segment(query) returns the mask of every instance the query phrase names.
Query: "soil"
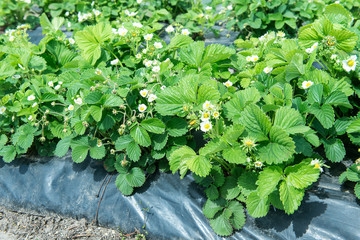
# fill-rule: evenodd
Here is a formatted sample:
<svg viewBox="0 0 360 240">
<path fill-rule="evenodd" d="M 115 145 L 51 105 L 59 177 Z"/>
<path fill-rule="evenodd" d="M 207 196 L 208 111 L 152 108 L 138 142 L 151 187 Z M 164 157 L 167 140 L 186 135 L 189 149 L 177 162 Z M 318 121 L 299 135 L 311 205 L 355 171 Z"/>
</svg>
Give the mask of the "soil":
<svg viewBox="0 0 360 240">
<path fill-rule="evenodd" d="M 66 240 L 70 239 L 89 240 L 111 240 L 115 239 L 134 240 L 146 240 L 145 235 L 136 230 L 133 233 L 125 234 L 118 230 L 98 226 L 93 223 L 89 222 L 85 219 L 75 220 L 77 219 L 63 217 L 58 215 L 43 215 L 27 211 L 13 211 L 0 206 L 0 240 L 14 240 L 18 239 L 25 240 L 29 239 L 40 240 Z"/>
</svg>

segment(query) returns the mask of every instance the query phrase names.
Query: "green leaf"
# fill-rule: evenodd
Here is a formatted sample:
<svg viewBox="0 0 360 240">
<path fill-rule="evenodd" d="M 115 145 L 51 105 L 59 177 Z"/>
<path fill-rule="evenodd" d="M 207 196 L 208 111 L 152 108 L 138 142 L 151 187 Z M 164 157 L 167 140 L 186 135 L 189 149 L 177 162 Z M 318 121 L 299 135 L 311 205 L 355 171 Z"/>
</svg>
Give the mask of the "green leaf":
<svg viewBox="0 0 360 240">
<path fill-rule="evenodd" d="M 203 212 L 206 217 L 210 219 L 213 218 L 214 218 L 215 214 L 220 211 L 223 210 L 226 202 L 224 199 L 215 200 L 215 201 L 208 199 L 205 204 L 203 208 Z"/>
<path fill-rule="evenodd" d="M 319 177 L 320 173 L 319 169 L 314 168 L 314 166 L 313 166 L 307 162 L 306 162 L 295 165 L 287 167 L 285 171 L 288 175 L 287 176 L 286 181 L 296 188 L 301 189 L 305 188 L 309 186 L 313 183 L 316 182 Z"/>
<path fill-rule="evenodd" d="M 247 156 L 245 152 L 239 148 L 229 148 L 223 151 L 223 155 L 224 159 L 230 163 L 239 164 L 245 164 L 246 162 Z"/>
<path fill-rule="evenodd" d="M 245 215 L 243 206 L 237 201 L 231 201 L 228 205 L 227 209 L 228 208 L 232 213 L 232 215 L 230 218 L 230 222 L 233 227 L 238 230 L 242 228 L 245 224 L 246 220 L 246 216 Z"/>
<path fill-rule="evenodd" d="M 35 55 L 31 56 L 29 63 L 29 68 L 34 69 L 38 71 L 42 71 L 46 70 L 47 66 L 45 59 L 39 56 Z"/>
<path fill-rule="evenodd" d="M 257 103 L 260 99 L 261 97 L 259 92 L 256 88 L 252 87 L 249 87 L 244 90 L 238 91 L 233 98 L 224 105 L 224 111 L 227 117 L 228 117 L 237 123 L 242 113 L 242 112 L 246 106 L 252 103 Z"/>
<path fill-rule="evenodd" d="M 95 104 L 99 103 L 100 99 L 103 97 L 103 93 L 99 91 L 92 91 L 94 92 L 90 92 L 84 99 L 84 102 L 88 104 Z"/>
<path fill-rule="evenodd" d="M 75 36 L 75 40 L 78 46 L 81 50 L 82 55 L 90 64 L 95 65 L 96 61 L 100 58 L 101 54 L 101 48 L 103 44 L 111 39 L 112 31 L 111 25 L 107 23 L 101 22 L 93 26 L 89 26 L 85 27 L 83 31 L 76 32 Z"/>
<path fill-rule="evenodd" d="M 188 36 L 184 35 L 177 35 L 172 38 L 168 46 L 166 47 L 169 49 L 175 49 L 183 47 L 193 42 L 192 38 Z"/>
<path fill-rule="evenodd" d="M 56 31 L 60 29 L 60 28 L 63 24 L 65 20 L 64 18 L 60 17 L 54 17 L 50 23 L 50 21 L 44 12 L 40 17 L 40 23 L 43 30 L 43 33 L 44 35 L 48 33 L 55 33 Z"/>
<path fill-rule="evenodd" d="M 307 99 L 310 104 L 317 103 L 321 104 L 323 93 L 323 86 L 322 84 L 319 84 L 311 86 L 309 90 Z"/>
<path fill-rule="evenodd" d="M 303 63 L 303 55 L 298 53 L 296 53 L 293 57 L 290 63 L 286 68 L 285 75 L 286 80 L 289 81 L 304 74 L 305 72 L 305 66 Z"/>
<path fill-rule="evenodd" d="M 0 149 L 7 143 L 8 139 L 6 135 L 4 134 L 2 134 L 0 138 Z"/>
<path fill-rule="evenodd" d="M 334 106 L 341 106 L 349 108 L 353 108 L 349 101 L 347 97 L 344 92 L 339 91 L 335 91 L 331 93 L 330 94 L 326 99 L 324 103 L 327 104 Z"/>
<path fill-rule="evenodd" d="M 208 63 L 212 63 L 223 60 L 227 59 L 232 55 L 236 53 L 237 52 L 233 49 L 220 44 L 211 44 L 205 48 L 205 51 L 202 62 L 201 61 L 201 66 L 203 66 Z"/>
<path fill-rule="evenodd" d="M 201 177 L 206 177 L 210 172 L 212 166 L 209 160 L 205 157 L 200 155 L 201 156 L 197 155 L 192 157 L 186 161 L 186 164 L 189 169 L 196 174 Z"/>
<path fill-rule="evenodd" d="M 88 153 L 89 147 L 90 146 L 84 146 L 80 145 L 78 146 L 72 147 L 72 158 L 75 163 L 80 163 L 84 161 Z"/>
<path fill-rule="evenodd" d="M 297 210 L 300 205 L 304 195 L 304 189 L 297 189 L 291 185 L 290 185 L 285 181 L 283 181 L 280 185 L 280 190 L 279 188 L 280 194 L 280 198 L 284 206 L 284 209 L 287 214 L 292 214 Z"/>
<path fill-rule="evenodd" d="M 167 130 L 169 135 L 173 137 L 177 137 L 182 136 L 186 134 L 188 130 L 187 127 L 188 124 L 187 124 L 186 120 L 185 120 L 181 118 L 173 118 L 166 123 Z"/>
<path fill-rule="evenodd" d="M 67 137 L 65 138 L 60 140 L 57 144 L 54 154 L 59 157 L 63 157 L 68 152 L 72 138 L 71 137 Z"/>
<path fill-rule="evenodd" d="M 132 137 L 135 141 L 137 143 L 141 146 L 147 147 L 151 145 L 151 140 L 149 135 L 145 129 L 142 127 L 137 125 L 131 129 L 130 133 Z"/>
<path fill-rule="evenodd" d="M 256 183 L 258 186 L 257 190 L 260 197 L 264 197 L 269 195 L 270 194 L 276 189 L 279 182 L 282 178 L 282 169 L 279 167 L 275 166 L 271 166 L 266 168 L 261 172 L 260 173 L 258 179 Z"/>
<path fill-rule="evenodd" d="M 237 184 L 237 180 L 235 177 L 231 176 L 225 178 L 225 183 L 221 186 L 220 191 L 221 196 L 227 200 L 231 200 L 235 198 L 240 194 L 241 190 L 239 186 Z"/>
<path fill-rule="evenodd" d="M 352 14 L 341 5 L 339 4 L 330 4 L 325 7 L 324 15 L 332 22 L 335 23 L 346 25 L 350 24 L 353 19 Z"/>
<path fill-rule="evenodd" d="M 236 143 L 238 139 L 244 131 L 246 129 L 242 126 L 237 124 L 235 124 L 228 127 L 227 127 L 223 135 L 223 139 L 228 143 L 230 144 L 234 144 Z"/>
<path fill-rule="evenodd" d="M 194 150 L 187 146 L 184 146 L 180 148 L 171 153 L 171 154 L 168 159 L 169 159 L 170 170 L 174 173 L 179 170 L 182 177 L 185 175 L 188 168 L 186 163 L 188 159 L 191 159 L 197 156 Z"/>
<path fill-rule="evenodd" d="M 152 119 L 147 119 L 142 121 L 140 124 L 146 130 L 153 133 L 160 134 L 164 132 L 165 130 L 165 125 L 160 119 L 154 118 L 150 118 Z"/>
<path fill-rule="evenodd" d="M 247 171 L 240 175 L 240 176 L 238 179 L 238 185 L 241 189 L 241 192 L 246 196 L 247 196 L 252 192 L 254 192 L 257 188 L 256 182 L 258 178 L 258 176 L 256 173 L 252 172 L 247 172 Z"/>
<path fill-rule="evenodd" d="M 193 67 L 199 67 L 201 66 L 201 62 L 204 50 L 205 44 L 203 41 L 199 41 L 191 43 L 185 47 L 182 47 L 178 53 L 181 61 L 184 62 Z"/>
<path fill-rule="evenodd" d="M 228 218 L 226 216 L 224 211 L 223 213 L 213 219 L 212 219 L 209 221 L 211 226 L 214 231 L 214 232 L 220 236 L 228 236 L 232 234 L 233 233 L 233 229 Z"/>
<path fill-rule="evenodd" d="M 9 145 L 7 146 L 6 146 L 2 148 L 1 148 L 0 152 L 0 156 L 4 157 L 3 158 L 3 161 L 7 163 L 9 163 L 13 161 L 15 159 L 16 155 L 16 150 L 14 146 L 10 145 Z"/>
<path fill-rule="evenodd" d="M 106 150 L 103 144 L 102 146 L 98 147 L 99 146 L 95 146 L 90 148 L 90 157 L 94 159 L 103 159 L 106 155 Z"/>
<path fill-rule="evenodd" d="M 108 95 L 103 95 L 103 96 L 100 102 L 102 103 L 104 107 L 108 108 L 109 107 L 118 107 L 124 103 L 123 99 L 121 97 L 111 94 L 106 94 Z"/>
<path fill-rule="evenodd" d="M 267 115 L 255 104 L 249 104 L 244 110 L 241 116 L 240 120 L 241 124 L 245 127 L 248 132 L 250 136 L 254 137 L 258 141 L 263 141 L 268 139 L 268 137 L 267 136 L 269 132 L 271 127 L 271 122 Z"/>
<path fill-rule="evenodd" d="M 126 174 L 119 174 L 116 179 L 115 183 L 117 187 L 121 192 L 122 194 L 126 195 L 130 195 L 132 194 L 134 189 L 133 188 L 129 183 L 126 178 Z"/>
<path fill-rule="evenodd" d="M 323 141 L 324 146 L 325 150 L 326 156 L 330 161 L 335 162 L 339 162 L 344 159 L 344 158 L 346 154 L 346 150 L 343 143 L 340 139 L 333 138 L 333 139 Z"/>
<path fill-rule="evenodd" d="M 152 136 L 152 146 L 155 148 L 153 149 L 158 151 L 161 150 L 165 147 L 168 140 L 168 134 L 166 133 L 162 134 L 156 134 Z"/>
<path fill-rule="evenodd" d="M 355 185 L 354 190 L 355 194 L 359 200 L 360 198 L 360 183 L 359 182 Z"/>
<path fill-rule="evenodd" d="M 335 119 L 335 114 L 333 109 L 329 104 L 325 104 L 320 107 L 318 103 L 314 103 L 309 109 L 310 113 L 314 114 L 324 128 L 328 129 L 333 126 Z"/>
<path fill-rule="evenodd" d="M 304 126 L 304 122 L 303 118 L 300 113 L 300 112 L 292 108 L 288 107 L 282 107 L 276 111 L 274 126 L 278 126 L 282 128 L 283 130 L 289 134 L 302 133 L 306 132 L 310 129 L 308 128 L 310 127 Z"/>
<path fill-rule="evenodd" d="M 206 102 L 204 101 L 213 101 L 217 102 L 220 98 L 220 94 L 219 91 L 208 85 L 201 85 L 198 90 L 197 101 L 198 104 L 202 104 Z"/>
<path fill-rule="evenodd" d="M 219 195 L 219 194 L 218 190 L 216 186 L 211 184 L 210 187 L 209 186 L 206 190 L 205 188 L 205 193 L 208 199 L 213 200 L 214 200 L 218 199 Z"/>
<path fill-rule="evenodd" d="M 145 175 L 142 169 L 141 169 L 137 167 L 133 167 L 135 168 L 131 168 L 126 175 L 126 179 L 130 186 L 131 185 L 133 187 L 139 187 L 143 185 L 145 181 Z"/>
<path fill-rule="evenodd" d="M 258 218 L 266 216 L 269 210 L 270 204 L 269 205 L 269 200 L 267 196 L 263 197 L 259 197 L 257 193 L 258 192 L 252 192 L 248 197 L 246 201 L 246 204 L 247 210 L 250 215 L 255 218 Z"/>
<path fill-rule="evenodd" d="M 98 106 L 92 105 L 94 106 L 91 106 L 89 110 L 91 115 L 94 119 L 95 121 L 99 122 L 101 120 L 102 116 L 102 108 Z"/>
<path fill-rule="evenodd" d="M 127 148 L 128 144 L 135 141 L 133 139 L 130 135 L 122 135 L 124 136 L 120 136 L 115 142 L 115 149 L 119 151 L 123 150 L 123 149 Z"/>
<path fill-rule="evenodd" d="M 127 155 L 132 161 L 137 162 L 140 158 L 141 154 L 141 150 L 138 144 L 136 143 L 133 140 L 127 144 L 126 147 L 126 151 Z"/>
<path fill-rule="evenodd" d="M 273 126 L 270 131 L 269 138 L 269 142 L 265 145 L 259 148 L 259 156 L 261 160 L 267 162 L 265 163 L 271 164 L 275 163 L 276 164 L 284 162 L 288 160 L 295 152 L 295 144 L 291 137 L 283 130 L 277 126 Z"/>
<path fill-rule="evenodd" d="M 300 135 L 296 135 L 293 138 L 294 143 L 295 141 L 295 152 L 298 153 L 305 155 L 303 156 L 311 157 L 311 156 L 313 152 L 311 144 L 307 141 L 306 142 L 305 138 Z"/>
<path fill-rule="evenodd" d="M 228 144 L 222 140 L 216 139 L 215 139 L 206 143 L 206 145 L 199 150 L 199 154 L 205 156 L 209 154 L 213 154 L 219 152 L 228 148 Z"/>
</svg>

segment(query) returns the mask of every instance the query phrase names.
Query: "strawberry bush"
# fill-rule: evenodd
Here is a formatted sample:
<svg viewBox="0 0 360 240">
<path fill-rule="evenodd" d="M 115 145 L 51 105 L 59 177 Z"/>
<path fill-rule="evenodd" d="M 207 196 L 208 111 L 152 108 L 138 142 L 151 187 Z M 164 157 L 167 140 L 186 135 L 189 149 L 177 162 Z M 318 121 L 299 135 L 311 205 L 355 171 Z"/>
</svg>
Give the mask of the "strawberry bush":
<svg viewBox="0 0 360 240">
<path fill-rule="evenodd" d="M 145 183 L 147 177 L 157 170 L 179 172 L 180 178 L 190 173 L 204 190 L 207 200 L 203 207 L 203 211 L 215 232 L 221 236 L 228 236 L 245 225 L 246 217 L 245 210 L 253 218 L 266 216 L 271 206 L 292 215 L 300 206 L 305 193 L 319 178 L 324 169 L 347 158 L 358 158 L 356 150 L 360 144 L 359 24 L 348 10 L 339 4 L 324 5 L 324 12 L 315 20 L 299 28 L 294 27 L 298 37 L 292 38 L 283 31 L 270 31 L 258 37 L 238 38 L 231 47 L 219 44 L 205 45 L 204 41 L 199 41 L 191 32 L 202 31 L 212 25 L 196 25 L 201 31 L 185 22 L 164 26 L 158 22 L 165 14 L 158 12 L 150 17 L 146 12 L 155 6 L 144 5 L 146 11 L 132 14 L 132 7 L 139 5 L 142 1 L 130 1 L 127 12 L 121 11 L 120 16 L 106 10 L 106 1 L 73 6 L 66 2 L 49 4 L 51 19 L 44 13 L 38 18 L 45 36 L 37 46 L 28 39 L 28 25 L 22 25 L 0 36 L 0 155 L 8 164 L 18 157 L 35 153 L 44 156 L 64 156 L 70 151 L 74 163 L 81 163 L 88 157 L 101 161 L 108 172 L 117 172 L 116 185 L 122 194 L 130 195 Z M 360 160 L 353 159 L 354 163 L 340 177 L 341 183 L 347 180 L 355 182 L 355 194 L 360 198 Z M 85 9 L 95 6 L 102 6 L 100 13 L 93 11 L 91 19 L 80 14 L 80 5 Z M 69 23 L 74 27 L 74 35 L 70 39 L 60 29 Z M 164 31 L 171 38 L 168 44 L 158 35 Z M 199 131 L 205 143 L 201 145 L 193 137 Z M 171 1 L 172 5 L 186 6 L 186 1 Z M 231 5 L 226 11 L 246 9 Z M 216 6 L 215 2 L 205 11 L 212 12 Z M 80 17 L 84 20 L 74 24 L 70 21 Z M 192 6 L 194 14 L 202 4 Z M 283 20 L 291 27 L 290 20 Z M 260 29 L 269 29 L 267 24 Z M 72 11 L 67 17 L 66 11 Z"/>
</svg>

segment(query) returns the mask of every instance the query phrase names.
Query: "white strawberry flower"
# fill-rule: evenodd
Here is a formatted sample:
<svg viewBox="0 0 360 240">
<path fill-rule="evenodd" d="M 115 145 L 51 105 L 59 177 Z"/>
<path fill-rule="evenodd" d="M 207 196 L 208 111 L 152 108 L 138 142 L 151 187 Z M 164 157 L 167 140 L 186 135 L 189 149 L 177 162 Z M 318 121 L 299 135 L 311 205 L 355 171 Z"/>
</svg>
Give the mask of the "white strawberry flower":
<svg viewBox="0 0 360 240">
<path fill-rule="evenodd" d="M 56 85 L 54 88 L 55 90 L 59 90 L 61 86 L 60 84 Z"/>
<path fill-rule="evenodd" d="M 302 83 L 302 87 L 303 89 L 307 89 L 313 85 L 314 83 L 311 81 L 303 81 Z"/>
<path fill-rule="evenodd" d="M 117 30 L 117 34 L 119 34 L 121 36 L 125 36 L 127 34 L 128 30 L 126 28 L 122 27 Z"/>
<path fill-rule="evenodd" d="M 184 35 L 189 35 L 190 33 L 191 32 L 187 29 L 182 29 L 181 34 Z"/>
<path fill-rule="evenodd" d="M 212 10 L 212 7 L 208 6 L 204 8 L 206 9 L 204 10 L 210 11 L 208 10 Z"/>
<path fill-rule="evenodd" d="M 210 116 L 210 112 L 206 111 L 202 112 L 203 111 L 200 111 L 201 115 L 201 120 L 204 121 L 209 121 L 210 119 L 211 114 Z"/>
<path fill-rule="evenodd" d="M 98 16 L 102 14 L 99 10 L 97 10 L 93 9 L 93 11 L 96 17 L 97 16 Z"/>
<path fill-rule="evenodd" d="M 139 112 L 145 112 L 147 108 L 148 107 L 144 104 L 140 104 L 138 107 Z"/>
<path fill-rule="evenodd" d="M 49 81 L 48 84 L 51 88 L 52 87 L 54 86 L 53 81 Z"/>
<path fill-rule="evenodd" d="M 145 62 L 145 65 L 146 67 L 150 67 L 152 65 L 152 61 L 149 60 Z"/>
<path fill-rule="evenodd" d="M 272 73 L 270 72 L 274 69 L 271 67 L 265 67 L 263 71 L 263 72 L 267 74 Z"/>
<path fill-rule="evenodd" d="M 37 106 L 39 104 L 36 102 L 32 104 L 32 106 L 33 108 Z"/>
<path fill-rule="evenodd" d="M 205 101 L 204 105 L 203 103 L 203 108 L 204 110 L 208 110 L 211 106 L 211 102 L 209 101 Z"/>
<path fill-rule="evenodd" d="M 252 61 L 252 56 L 247 56 L 246 59 L 247 63 L 248 62 Z"/>
<path fill-rule="evenodd" d="M 75 40 L 72 38 L 70 38 L 68 39 L 70 44 L 75 44 Z"/>
<path fill-rule="evenodd" d="M 97 68 L 95 71 L 95 74 L 98 75 L 102 75 L 103 72 L 101 72 L 103 71 Z"/>
<path fill-rule="evenodd" d="M 33 120 L 33 116 L 31 114 L 28 118 L 29 121 L 32 121 Z"/>
<path fill-rule="evenodd" d="M 229 80 L 223 83 L 226 87 L 229 87 L 233 85 L 233 83 Z"/>
<path fill-rule="evenodd" d="M 256 55 L 252 55 L 254 56 L 251 56 L 251 61 L 254 62 L 258 61 L 259 59 L 260 58 Z"/>
<path fill-rule="evenodd" d="M 144 54 L 148 53 L 147 52 L 147 49 L 143 49 L 142 52 Z"/>
<path fill-rule="evenodd" d="M 200 123 L 200 127 L 201 131 L 206 132 L 207 132 L 212 129 L 212 125 L 210 121 L 205 121 Z"/>
<path fill-rule="evenodd" d="M 142 28 L 143 26 L 141 23 L 135 22 L 134 21 L 133 26 L 138 28 Z"/>
<path fill-rule="evenodd" d="M 137 0 L 137 3 L 140 4 L 142 3 L 142 0 Z"/>
<path fill-rule="evenodd" d="M 12 42 L 16 39 L 15 38 L 14 36 L 10 36 L 9 39 L 10 42 Z"/>
<path fill-rule="evenodd" d="M 140 95 L 143 97 L 146 97 L 149 91 L 146 89 L 144 89 L 140 91 Z"/>
<path fill-rule="evenodd" d="M 97 147 L 101 147 L 103 145 L 101 140 L 97 140 Z"/>
<path fill-rule="evenodd" d="M 254 163 L 255 167 L 256 168 L 260 168 L 264 165 L 263 164 L 261 161 L 257 161 Z"/>
<path fill-rule="evenodd" d="M 228 8 L 226 9 L 231 11 L 233 9 L 232 5 L 228 5 L 227 7 Z"/>
<path fill-rule="evenodd" d="M 163 85 L 159 88 L 162 90 L 163 90 L 167 87 L 164 85 Z"/>
<path fill-rule="evenodd" d="M 285 33 L 281 31 L 280 31 L 278 32 L 277 32 L 276 36 L 277 34 L 277 36 L 282 38 L 285 37 Z"/>
<path fill-rule="evenodd" d="M 173 26 L 171 25 L 170 25 L 164 30 L 169 33 L 174 31 L 175 30 Z"/>
<path fill-rule="evenodd" d="M 148 102 L 152 102 L 157 99 L 157 96 L 153 94 L 150 94 L 148 98 Z"/>
<path fill-rule="evenodd" d="M 74 110 L 74 105 L 70 104 L 68 107 L 69 112 L 70 111 Z"/>
<path fill-rule="evenodd" d="M 113 65 L 117 65 L 119 62 L 119 60 L 117 59 L 115 59 L 111 61 L 110 64 Z"/>
<path fill-rule="evenodd" d="M 78 97 L 78 98 L 74 100 L 75 103 L 79 105 L 81 105 L 83 101 L 82 102 L 82 98 Z"/>
<path fill-rule="evenodd" d="M 154 66 L 152 69 L 152 71 L 158 73 L 160 70 L 160 66 Z"/>
<path fill-rule="evenodd" d="M 29 101 L 31 101 L 35 100 L 35 96 L 33 95 L 31 95 L 27 97 L 28 102 Z"/>
<path fill-rule="evenodd" d="M 220 114 L 219 113 L 218 111 L 214 111 L 213 113 L 213 117 L 216 118 L 218 118 Z"/>
<path fill-rule="evenodd" d="M 141 57 L 141 54 L 139 52 L 138 55 L 137 53 L 135 57 L 138 59 L 142 58 Z"/>
<path fill-rule="evenodd" d="M 144 39 L 148 41 L 149 41 L 153 38 L 153 34 L 146 34 L 145 36 L 144 34 Z"/>
<path fill-rule="evenodd" d="M 0 114 L 2 114 L 6 111 L 6 107 L 5 106 L 1 106 L 0 109 Z"/>
<path fill-rule="evenodd" d="M 158 48 L 159 49 L 163 47 L 162 43 L 160 42 L 155 42 L 154 44 L 155 48 Z"/>
<path fill-rule="evenodd" d="M 357 63 L 356 61 L 357 57 L 356 55 L 352 55 L 349 59 L 345 60 L 342 61 L 343 65 L 343 69 L 348 72 L 353 71 L 355 71 Z"/>
</svg>

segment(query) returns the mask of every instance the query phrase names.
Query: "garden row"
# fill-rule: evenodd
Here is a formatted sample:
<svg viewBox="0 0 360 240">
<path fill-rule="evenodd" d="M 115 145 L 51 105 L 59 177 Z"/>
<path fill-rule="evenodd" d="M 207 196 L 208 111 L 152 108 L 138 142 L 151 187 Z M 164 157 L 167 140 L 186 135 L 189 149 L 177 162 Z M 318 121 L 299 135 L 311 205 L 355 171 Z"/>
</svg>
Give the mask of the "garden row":
<svg viewBox="0 0 360 240">
<path fill-rule="evenodd" d="M 157 170 L 179 172 L 182 178 L 191 171 L 197 183 L 204 187 L 207 198 L 203 211 L 215 232 L 225 237 L 245 224 L 244 206 L 251 217 L 259 218 L 267 214 L 271 205 L 292 215 L 299 207 L 306 191 L 319 177 L 324 167 L 347 158 L 356 159 L 360 142 L 359 87 L 359 21 L 355 22 L 352 14 L 339 4 L 328 5 L 318 19 L 294 32 L 298 37 L 292 38 L 282 31 L 270 31 L 258 38 L 237 39 L 232 47 L 216 44 L 205 46 L 204 41 L 195 41 L 190 36 L 196 37 L 190 23 L 174 24 L 165 27 L 153 20 L 161 20 L 161 14 L 146 15 L 155 5 L 130 2 L 131 6 L 140 5 L 143 11 L 136 12 L 129 8 L 121 13 L 121 21 L 108 21 L 119 16 L 106 11 L 109 4 L 95 3 L 98 10 L 91 11 L 88 18 L 78 9 L 68 9 L 70 1 L 49 5 L 51 20 L 43 13 L 39 19 L 45 36 L 37 46 L 28 41 L 27 25 L 22 25 L 0 37 L 0 154 L 5 162 L 11 162 L 18 156 L 35 152 L 42 156 L 64 156 L 71 148 L 72 160 L 77 163 L 83 162 L 87 156 L 102 161 L 107 172 L 118 172 L 116 186 L 125 195 L 133 194 L 134 189 L 143 185 L 147 176 Z M 360 160 L 356 160 L 341 176 L 341 181 L 360 181 Z M 64 24 L 75 28 L 74 38 L 68 38 L 60 29 Z M 236 9 L 236 15 L 241 17 L 241 7 L 229 2 L 225 15 Z M 201 147 L 194 139 L 194 131 L 201 131 L 206 144 Z M 159 36 L 163 29 L 171 39 L 167 45 Z M 271 9 L 291 6 L 272 1 Z M 276 22 L 275 27 L 280 28 L 278 16 L 269 20 L 268 24 Z M 251 28 L 268 30 L 263 22 Z M 360 198 L 360 184 L 356 183 L 354 192 Z M 90 6 L 85 3 L 73 6 L 86 8 Z M 204 10 L 211 12 L 216 9 L 214 5 Z M 290 19 L 283 21 L 291 27 Z M 56 17 L 64 13 L 68 18 Z M 95 23 L 85 27 L 87 21 Z M 210 26 L 200 24 L 205 30 Z M 290 14 L 279 14 L 286 18 Z M 178 4 L 180 12 L 182 4 Z"/>
</svg>

